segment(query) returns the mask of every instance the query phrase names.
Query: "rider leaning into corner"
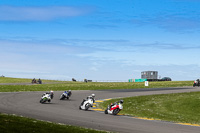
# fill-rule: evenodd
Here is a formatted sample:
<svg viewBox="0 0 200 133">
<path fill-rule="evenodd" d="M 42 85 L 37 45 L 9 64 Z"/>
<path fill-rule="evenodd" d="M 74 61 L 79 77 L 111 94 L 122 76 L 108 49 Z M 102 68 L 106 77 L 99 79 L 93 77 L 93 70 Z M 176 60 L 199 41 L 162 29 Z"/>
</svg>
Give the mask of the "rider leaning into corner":
<svg viewBox="0 0 200 133">
<path fill-rule="evenodd" d="M 66 94 L 68 94 L 69 98 L 72 94 L 71 90 L 65 91 Z"/>
<path fill-rule="evenodd" d="M 112 102 L 109 109 L 111 109 L 112 106 L 117 105 L 120 103 L 121 104 L 123 104 L 124 101 L 122 100 L 119 101 L 114 103 L 114 105 Z"/>
<path fill-rule="evenodd" d="M 52 90 L 49 92 L 47 92 L 42 95 L 43 96 L 47 94 L 50 94 L 51 99 L 53 99 L 54 95 Z"/>
<path fill-rule="evenodd" d="M 84 98 L 82 103 L 80 104 L 83 105 L 83 104 L 86 100 L 91 99 L 92 99 L 94 104 L 95 100 L 95 94 L 92 94 L 85 99 Z"/>
</svg>

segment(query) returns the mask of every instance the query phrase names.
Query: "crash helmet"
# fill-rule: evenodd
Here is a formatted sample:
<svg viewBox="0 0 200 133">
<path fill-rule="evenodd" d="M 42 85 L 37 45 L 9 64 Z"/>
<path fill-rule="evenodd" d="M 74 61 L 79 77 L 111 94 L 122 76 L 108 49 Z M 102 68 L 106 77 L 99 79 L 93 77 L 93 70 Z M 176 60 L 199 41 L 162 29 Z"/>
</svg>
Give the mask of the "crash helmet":
<svg viewBox="0 0 200 133">
<path fill-rule="evenodd" d="M 53 93 L 52 89 L 50 92 L 51 93 Z"/>
<path fill-rule="evenodd" d="M 90 95 L 94 98 L 95 96 L 95 94 Z"/>
<path fill-rule="evenodd" d="M 71 92 L 71 90 L 68 91 Z"/>
<path fill-rule="evenodd" d="M 120 100 L 120 103 L 123 104 L 123 100 Z"/>
</svg>

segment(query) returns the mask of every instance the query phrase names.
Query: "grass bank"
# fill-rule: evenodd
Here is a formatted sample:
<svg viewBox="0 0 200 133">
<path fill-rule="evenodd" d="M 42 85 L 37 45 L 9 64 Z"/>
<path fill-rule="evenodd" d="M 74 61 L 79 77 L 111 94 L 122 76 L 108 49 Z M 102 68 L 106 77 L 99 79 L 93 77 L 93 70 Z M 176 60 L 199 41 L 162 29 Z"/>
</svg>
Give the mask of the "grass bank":
<svg viewBox="0 0 200 133">
<path fill-rule="evenodd" d="M 127 115 L 135 116 L 140 117 L 144 117 L 158 119 L 167 121 L 178 122 L 196 124 L 200 124 L 200 92 L 193 92 L 189 93 L 171 94 L 154 95 L 146 96 L 139 96 L 135 97 L 123 98 L 124 102 L 124 108 L 120 113 Z M 99 105 L 102 109 L 106 108 L 108 104 L 113 103 L 121 99 L 113 99 L 108 101 L 104 102 Z"/>
<path fill-rule="evenodd" d="M 153 82 L 149 82 L 149 86 L 145 86 L 144 83 L 145 82 L 135 82 L 137 83 L 129 82 L 87 82 L 89 83 L 81 82 L 75 82 L 69 81 L 67 82 L 62 82 L 58 84 L 57 83 L 47 84 L 42 84 L 24 85 L 0 85 L 0 92 L 7 92 L 26 91 L 47 91 L 52 90 L 56 91 L 63 90 L 70 90 L 68 89 L 75 90 L 95 90 L 114 89 L 129 89 L 148 88 L 157 88 L 174 87 L 192 86 L 194 81 L 167 81 Z M 8 82 L 12 83 L 15 81 L 10 81 Z M 14 80 L 16 81 L 15 78 Z M 11 80 L 10 78 L 9 80 Z M 43 82 L 45 82 L 44 80 Z"/>
<path fill-rule="evenodd" d="M 104 131 L 100 131 L 89 129 L 78 127 L 76 126 L 62 125 L 54 123 L 46 122 L 33 119 L 29 118 L 22 117 L 11 115 L 0 114 L 0 132 L 3 133 L 41 133 L 79 133 L 107 133 Z"/>
<path fill-rule="evenodd" d="M 32 79 L 22 78 L 18 78 L 4 77 L 0 77 L 0 83 L 31 83 Z M 51 80 L 41 80 L 44 82 L 49 82 L 47 83 L 52 82 L 63 82 L 65 81 Z M 38 80 L 37 78 L 36 80 Z"/>
</svg>

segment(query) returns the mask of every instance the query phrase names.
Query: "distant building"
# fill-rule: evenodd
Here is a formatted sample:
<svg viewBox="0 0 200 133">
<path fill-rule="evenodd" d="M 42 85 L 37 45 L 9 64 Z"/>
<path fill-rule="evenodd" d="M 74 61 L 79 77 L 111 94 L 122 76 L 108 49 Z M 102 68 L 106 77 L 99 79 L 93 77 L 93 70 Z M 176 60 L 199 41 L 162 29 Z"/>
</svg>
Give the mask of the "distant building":
<svg viewBox="0 0 200 133">
<path fill-rule="evenodd" d="M 149 80 L 147 79 L 153 80 L 157 80 L 158 78 L 158 71 L 145 71 L 141 72 L 141 79 L 146 79 Z"/>
</svg>

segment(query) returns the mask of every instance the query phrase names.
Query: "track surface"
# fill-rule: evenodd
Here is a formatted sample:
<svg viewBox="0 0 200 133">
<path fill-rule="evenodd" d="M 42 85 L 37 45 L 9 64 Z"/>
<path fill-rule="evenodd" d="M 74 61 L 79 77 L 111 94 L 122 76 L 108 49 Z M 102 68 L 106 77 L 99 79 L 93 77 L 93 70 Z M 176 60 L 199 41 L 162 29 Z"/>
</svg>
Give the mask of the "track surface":
<svg viewBox="0 0 200 133">
<path fill-rule="evenodd" d="M 78 108 L 83 99 L 92 93 L 96 93 L 96 100 L 101 99 L 121 97 L 137 96 L 142 95 L 162 94 L 173 93 L 187 92 L 196 91 L 200 91 L 200 88 L 185 87 L 183 88 L 170 88 L 148 89 L 142 89 L 134 90 L 136 89 L 114 90 L 92 91 L 85 90 L 87 91 L 72 91 L 72 97 L 68 100 L 59 101 L 59 98 L 62 93 L 61 91 L 54 92 L 54 98 L 51 103 L 44 104 L 40 104 L 39 101 L 43 92 L 22 92 L 4 93 L 0 93 L 0 112 L 4 113 L 21 115 L 24 116 L 34 118 L 41 120 L 50 121 L 58 123 L 62 123 L 71 125 L 75 125 L 84 127 L 110 131 L 120 132 L 139 133 L 195 133 L 199 133 L 200 127 L 190 126 L 175 124 L 170 122 L 158 121 L 152 121 L 133 118 L 122 116 L 105 115 L 104 113 L 93 111 L 87 111 L 79 110 Z"/>
</svg>

